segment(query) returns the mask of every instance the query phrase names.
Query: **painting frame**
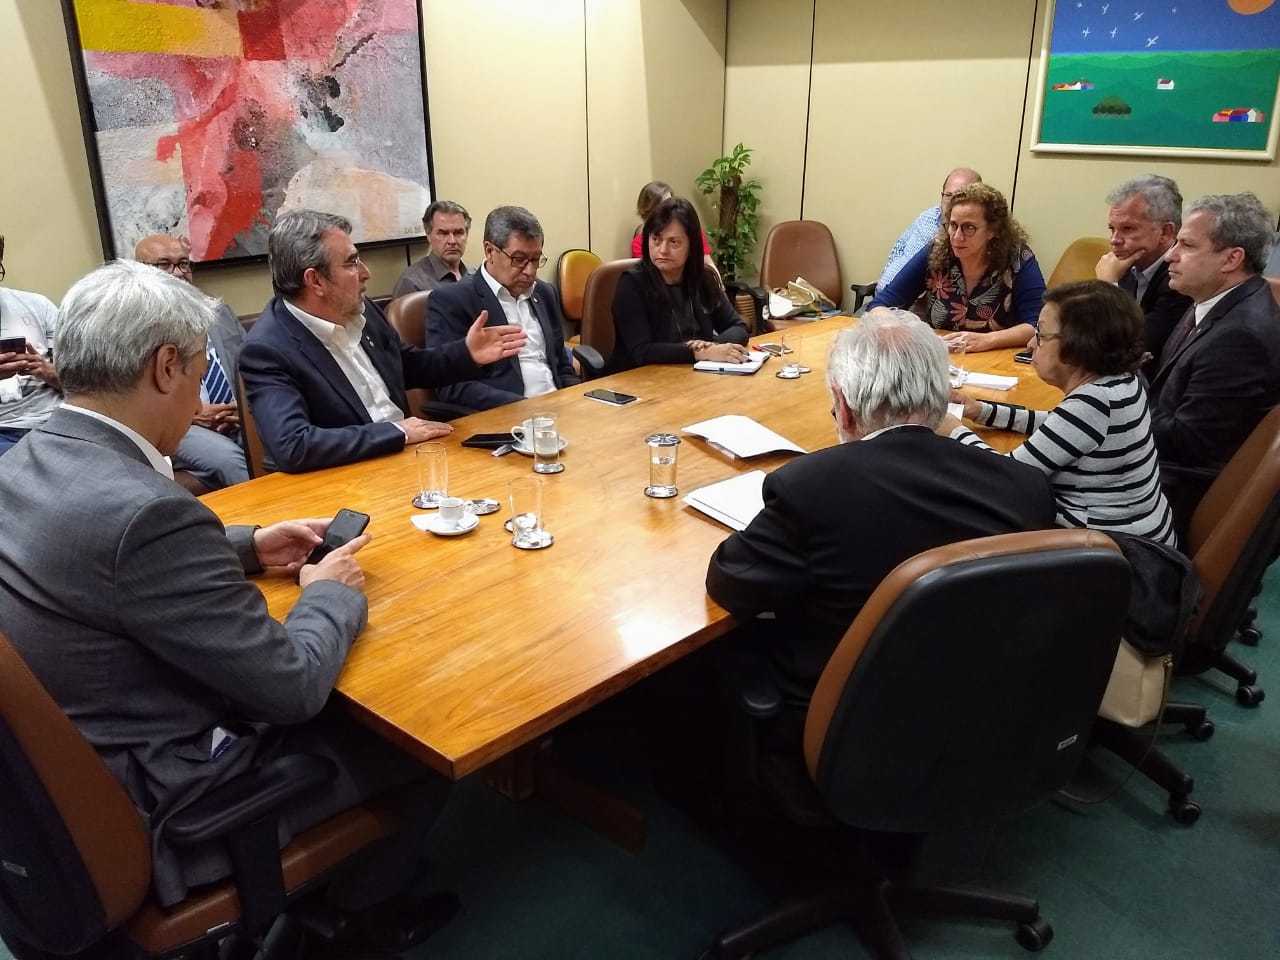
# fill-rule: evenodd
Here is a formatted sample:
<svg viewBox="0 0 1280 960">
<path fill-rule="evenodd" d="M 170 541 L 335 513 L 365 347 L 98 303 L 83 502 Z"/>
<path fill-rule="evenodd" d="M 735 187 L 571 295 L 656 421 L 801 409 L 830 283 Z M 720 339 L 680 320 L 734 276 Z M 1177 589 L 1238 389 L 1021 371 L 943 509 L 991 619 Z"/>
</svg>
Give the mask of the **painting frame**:
<svg viewBox="0 0 1280 960">
<path fill-rule="evenodd" d="M 1051 88 L 1054 55 L 1066 57 L 1054 47 L 1055 32 L 1062 37 L 1062 26 L 1058 21 L 1059 10 L 1067 5 L 1051 0 L 1044 0 L 1045 13 L 1041 41 L 1030 150 L 1036 154 L 1086 154 L 1270 162 L 1275 160 L 1280 137 L 1280 76 L 1265 103 L 1267 131 L 1263 142 L 1255 148 L 1161 144 L 1147 144 L 1090 142 L 1045 136 L 1046 122 L 1049 118 L 1048 97 L 1061 90 Z M 1174 90 L 1172 81 L 1157 80 L 1157 90 Z M 1280 56 L 1280 38 L 1275 45 L 1259 49 Z M 1224 110 L 1219 114 L 1264 113 L 1260 110 Z M 1097 55 L 1096 60 L 1106 59 L 1104 55 Z"/>
<path fill-rule="evenodd" d="M 360 249 L 396 247 L 423 240 L 422 212 L 436 195 L 434 153 L 432 147 L 422 0 L 352 0 L 352 6 L 382 24 L 389 9 L 407 26 L 393 35 L 400 47 L 395 70 L 381 86 L 371 86 L 371 62 L 384 36 L 349 44 L 337 66 L 341 69 L 364 53 L 362 73 L 352 68 L 336 80 L 330 73 L 321 91 L 337 90 L 359 105 L 395 102 L 397 111 L 420 119 L 421 137 L 416 136 L 417 123 L 398 123 L 383 150 L 389 156 L 392 143 L 400 149 L 393 163 L 382 156 L 365 166 L 308 163 L 295 169 L 279 164 L 270 174 L 288 187 L 272 190 L 272 205 L 265 202 L 252 211 L 252 225 L 238 233 L 231 247 L 200 248 L 198 238 L 192 237 L 192 260 L 203 268 L 265 263 L 267 231 L 279 212 L 299 206 L 312 206 L 348 216 L 353 222 L 352 238 Z M 84 49 L 79 5 L 94 7 L 94 0 L 61 0 L 103 258 L 131 258 L 138 233 L 189 233 L 173 222 L 176 201 L 170 195 L 167 214 L 146 225 L 122 218 L 111 165 L 118 153 L 102 149 L 101 99 L 96 99 L 88 62 L 95 51 Z M 376 141 L 382 131 L 354 106 L 343 115 L 331 107 L 329 103 L 312 103 L 312 127 L 323 117 L 324 129 L 345 145 Z M 193 185 L 184 173 L 181 179 L 182 202 L 188 224 L 195 218 L 192 212 Z M 303 177 L 298 193 L 308 198 L 338 197 L 335 203 L 290 203 L 289 190 Z M 305 142 L 305 133 L 281 127 L 279 138 Z M 257 150 L 257 142 L 249 139 L 247 147 L 236 140 L 241 152 Z M 231 5 L 218 16 L 240 16 L 239 9 Z M 132 163 L 159 162 L 139 155 L 130 156 Z M 172 196 L 176 185 L 168 181 L 163 188 Z M 232 196 L 231 185 L 224 180 L 226 196 Z M 238 111 L 244 103 L 223 98 L 234 105 Z M 279 57 L 291 67 L 293 57 Z M 388 124 L 398 121 L 399 114 L 389 117 Z"/>
</svg>

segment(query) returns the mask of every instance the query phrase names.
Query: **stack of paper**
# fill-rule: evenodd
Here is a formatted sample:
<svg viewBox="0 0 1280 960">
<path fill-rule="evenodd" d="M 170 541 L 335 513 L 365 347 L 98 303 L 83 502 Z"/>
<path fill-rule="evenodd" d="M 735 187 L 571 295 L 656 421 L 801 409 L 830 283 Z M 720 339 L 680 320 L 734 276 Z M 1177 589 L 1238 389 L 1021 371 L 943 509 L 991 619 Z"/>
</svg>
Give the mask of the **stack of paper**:
<svg viewBox="0 0 1280 960">
<path fill-rule="evenodd" d="M 1011 389 L 1019 382 L 1017 377 L 967 371 L 959 374 L 952 367 L 952 386 L 957 388 L 963 386 L 968 386 L 1002 391 Z"/>
<path fill-rule="evenodd" d="M 743 375 L 755 374 L 769 358 L 770 354 L 759 350 L 749 350 L 747 359 L 740 363 L 708 360 L 698 361 L 693 365 L 696 371 Z"/>
<path fill-rule="evenodd" d="M 804 454 L 804 449 L 748 417 L 737 415 L 725 415 L 684 427 L 684 432 L 703 437 L 714 447 L 732 458 L 747 458 L 773 452 L 789 451 Z"/>
<path fill-rule="evenodd" d="M 743 530 L 763 508 L 762 487 L 765 476 L 764 471 L 756 470 L 693 491 L 684 497 L 684 502 L 735 530 Z"/>
</svg>

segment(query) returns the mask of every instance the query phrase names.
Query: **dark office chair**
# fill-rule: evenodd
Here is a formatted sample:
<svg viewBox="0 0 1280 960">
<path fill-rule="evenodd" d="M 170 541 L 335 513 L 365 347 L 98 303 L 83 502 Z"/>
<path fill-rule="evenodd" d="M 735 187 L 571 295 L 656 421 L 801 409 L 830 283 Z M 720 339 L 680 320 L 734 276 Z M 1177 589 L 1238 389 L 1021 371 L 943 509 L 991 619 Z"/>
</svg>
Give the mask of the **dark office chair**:
<svg viewBox="0 0 1280 960">
<path fill-rule="evenodd" d="M 567 324 L 571 324 L 575 332 L 579 332 L 583 316 L 585 290 L 589 275 L 602 264 L 601 258 L 589 250 L 576 248 L 564 251 L 557 260 L 556 269 L 556 284 L 562 315 Z M 570 332 L 566 329 L 566 336 L 571 336 Z"/>
<path fill-rule="evenodd" d="M 389 301 L 385 312 L 388 320 L 402 341 L 413 346 L 426 347 L 426 322 L 428 301 L 431 291 L 414 291 Z M 476 412 L 460 405 L 437 400 L 432 390 L 425 388 L 408 388 L 406 393 L 410 409 L 406 414 L 444 422 Z"/>
<path fill-rule="evenodd" d="M 234 385 L 241 418 L 240 438 L 245 457 L 247 470 L 251 479 L 266 475 L 274 471 L 266 466 L 266 458 L 265 447 L 247 398 L 247 394 L 242 376 L 237 372 Z"/>
<path fill-rule="evenodd" d="M 277 849 L 276 812 L 284 802 L 334 777 L 333 763 L 322 757 L 292 755 L 226 783 L 167 822 L 167 837 L 177 845 L 225 841 L 233 863 L 234 881 L 193 890 L 186 900 L 166 910 L 149 898 L 151 844 L 132 802 L 101 759 L 40 684 L 6 638 L 0 637 L 0 870 L 0 937 L 19 960 L 52 960 L 53 956 L 95 960 L 112 957 L 216 956 L 216 942 L 234 934 L 256 943 L 280 914 L 318 884 L 327 872 L 375 841 L 395 833 L 400 819 L 390 805 L 373 802 L 351 809 L 295 837 L 283 851 Z"/>
<path fill-rule="evenodd" d="M 974 889 L 914 886 L 911 875 L 880 864 L 908 861 L 925 850 L 927 835 L 973 829 L 1030 806 L 1066 784 L 1075 771 L 1100 702 L 1124 624 L 1129 592 L 1129 568 L 1112 539 L 1089 530 L 1053 530 L 984 538 L 930 550 L 899 565 L 876 589 L 835 650 L 814 692 L 804 731 L 804 752 L 812 782 L 833 819 L 860 832 L 868 848 L 887 847 L 891 856 L 875 858 L 871 877 L 786 904 L 748 926 L 720 936 L 706 956 L 737 959 L 836 920 L 857 921 L 875 957 L 910 957 L 888 907 L 913 907 L 1016 921 L 1019 944 L 1038 951 L 1053 935 L 1033 899 Z M 780 705 L 757 692 L 744 702 L 756 717 L 767 716 Z"/>
<path fill-rule="evenodd" d="M 842 301 L 844 289 L 834 238 L 826 224 L 812 220 L 794 220 L 777 223 L 770 231 L 765 240 L 760 267 L 760 284 L 766 290 L 785 285 L 801 276 L 839 307 Z M 808 321 L 792 319 L 772 318 L 765 321 L 767 329 L 774 331 Z"/>
<path fill-rule="evenodd" d="M 615 345 L 615 328 L 612 310 L 613 299 L 620 275 L 639 261 L 633 257 L 602 264 L 589 275 L 584 292 L 580 343 L 572 351 L 579 361 L 584 379 L 592 379 L 602 375 L 609 364 Z"/>
</svg>

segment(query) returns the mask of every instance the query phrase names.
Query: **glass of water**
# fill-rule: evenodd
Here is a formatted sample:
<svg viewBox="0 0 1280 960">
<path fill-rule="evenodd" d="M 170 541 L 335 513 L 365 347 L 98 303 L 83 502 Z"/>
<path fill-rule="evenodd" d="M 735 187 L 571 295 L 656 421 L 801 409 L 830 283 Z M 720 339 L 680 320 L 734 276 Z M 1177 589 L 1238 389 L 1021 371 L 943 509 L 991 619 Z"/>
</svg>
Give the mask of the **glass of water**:
<svg viewBox="0 0 1280 960">
<path fill-rule="evenodd" d="M 447 496 L 448 469 L 447 462 L 447 451 L 445 443 L 431 441 L 422 443 L 416 448 L 415 455 L 419 481 L 419 493 L 412 501 L 414 506 L 420 509 L 437 509 L 441 500 Z"/>
<path fill-rule="evenodd" d="M 509 499 L 511 510 L 512 545 L 521 549 L 539 549 L 551 545 L 552 537 L 543 527 L 542 506 L 542 481 L 540 477 L 526 477 L 512 479 L 509 484 Z"/>
<path fill-rule="evenodd" d="M 652 434 L 645 439 L 649 455 L 649 483 L 644 490 L 645 495 L 654 498 L 669 498 L 678 495 L 676 480 L 677 452 L 681 440 L 677 436 L 667 433 Z"/>
<path fill-rule="evenodd" d="M 555 414 L 535 414 L 531 419 L 532 433 L 532 444 L 534 459 L 533 469 L 535 473 L 545 474 L 559 473 L 565 469 L 564 464 L 559 462 L 560 440 L 557 430 Z"/>
</svg>

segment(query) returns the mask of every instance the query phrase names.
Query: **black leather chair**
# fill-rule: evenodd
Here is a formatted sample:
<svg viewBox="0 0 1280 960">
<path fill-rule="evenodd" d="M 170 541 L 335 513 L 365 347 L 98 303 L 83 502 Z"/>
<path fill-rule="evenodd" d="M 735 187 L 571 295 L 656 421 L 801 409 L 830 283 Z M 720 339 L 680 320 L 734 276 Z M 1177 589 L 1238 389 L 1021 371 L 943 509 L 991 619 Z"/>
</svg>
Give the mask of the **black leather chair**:
<svg viewBox="0 0 1280 960">
<path fill-rule="evenodd" d="M 290 755 L 220 787 L 168 821 L 167 837 L 177 845 L 225 841 L 234 867 L 234 881 L 199 888 L 174 907 L 162 908 L 149 897 L 151 844 L 130 798 L 93 749 L 39 683 L 8 640 L 0 634 L 0 937 L 18 960 L 50 960 L 54 957 L 100 960 L 109 957 L 217 957 L 218 942 L 233 935 L 255 948 L 276 918 L 316 887 L 329 871 L 370 844 L 397 831 L 401 819 L 389 803 L 372 802 L 351 809 L 295 837 L 283 850 L 278 850 L 276 812 L 287 800 L 333 777 L 333 764 L 322 756 Z"/>
<path fill-rule="evenodd" d="M 1036 951 L 1053 936 L 1033 899 L 971 888 L 915 886 L 912 873 L 890 865 L 916 861 L 930 834 L 970 830 L 1026 808 L 1065 785 L 1076 770 L 1105 687 L 1124 624 L 1129 592 L 1129 567 L 1112 540 L 1092 530 L 1052 530 L 972 540 L 919 554 L 892 571 L 869 599 L 831 657 L 811 700 L 804 731 L 804 758 L 818 794 L 833 820 L 860 833 L 866 849 L 879 848 L 860 876 L 812 896 L 790 901 L 752 924 L 719 937 L 706 956 L 736 959 L 839 919 L 856 923 L 877 958 L 910 958 L 889 907 L 915 907 L 1018 922 L 1017 941 Z M 755 691 L 748 710 L 763 718 L 781 705 Z"/>
</svg>

